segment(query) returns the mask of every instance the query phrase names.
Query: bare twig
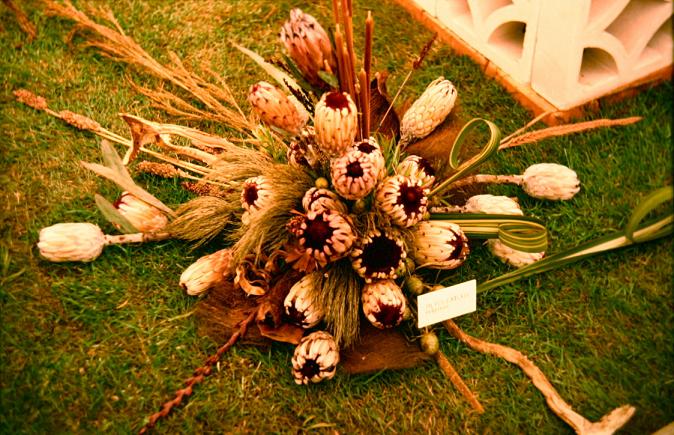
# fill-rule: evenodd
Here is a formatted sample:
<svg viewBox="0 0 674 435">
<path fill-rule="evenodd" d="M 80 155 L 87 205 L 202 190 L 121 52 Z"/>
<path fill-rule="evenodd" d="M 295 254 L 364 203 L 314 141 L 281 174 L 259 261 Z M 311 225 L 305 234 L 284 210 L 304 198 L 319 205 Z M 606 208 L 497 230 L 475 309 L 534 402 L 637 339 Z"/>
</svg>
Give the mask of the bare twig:
<svg viewBox="0 0 674 435">
<path fill-rule="evenodd" d="M 624 425 L 634 414 L 635 408 L 629 405 L 619 407 L 602 417 L 600 421 L 593 423 L 574 411 L 569 404 L 564 401 L 541 370 L 522 353 L 509 347 L 484 341 L 473 337 L 465 333 L 451 320 L 446 320 L 444 325 L 449 333 L 457 339 L 477 351 L 498 356 L 520 367 L 525 374 L 531 379 L 534 385 L 544 396 L 548 405 L 553 412 L 568 424 L 579 434 L 611 434 Z"/>
<path fill-rule="evenodd" d="M 468 402 L 470 403 L 474 410 L 481 414 L 485 412 L 483 407 L 474 394 L 463 381 L 458 373 L 451 364 L 447 358 L 442 352 L 439 351 L 433 355 L 435 359 L 441 369 L 454 385 L 461 393 Z"/>
<path fill-rule="evenodd" d="M 237 341 L 241 337 L 245 336 L 249 326 L 255 319 L 258 310 L 252 310 L 246 319 L 241 322 L 237 331 L 233 333 L 227 342 L 217 350 L 215 354 L 211 356 L 205 361 L 203 365 L 195 370 L 192 377 L 188 378 L 185 382 L 185 387 L 176 391 L 174 398 L 163 404 L 161 410 L 151 415 L 147 423 L 140 429 L 139 434 L 143 434 L 147 432 L 155 426 L 157 421 L 168 416 L 174 407 L 178 406 L 182 403 L 183 399 L 190 396 L 193 392 L 193 387 L 203 381 L 205 377 L 211 374 L 213 368 L 220 360 L 223 354 L 229 350 Z"/>
</svg>

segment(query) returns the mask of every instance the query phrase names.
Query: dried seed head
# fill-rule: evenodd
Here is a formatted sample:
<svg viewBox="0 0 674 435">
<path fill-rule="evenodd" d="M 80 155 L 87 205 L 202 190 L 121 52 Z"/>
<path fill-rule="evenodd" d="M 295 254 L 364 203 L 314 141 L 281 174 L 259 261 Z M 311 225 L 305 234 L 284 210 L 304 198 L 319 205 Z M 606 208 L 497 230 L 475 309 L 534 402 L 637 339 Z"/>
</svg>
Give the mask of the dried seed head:
<svg viewBox="0 0 674 435">
<path fill-rule="evenodd" d="M 414 230 L 414 243 L 413 256 L 416 263 L 421 267 L 428 267 L 438 269 L 453 269 L 461 265 L 467 257 L 470 251 L 467 238 L 461 229 L 459 225 L 445 221 L 436 221 L 432 220 L 421 222 Z"/>
<path fill-rule="evenodd" d="M 18 101 L 31 107 L 37 110 L 47 110 L 48 106 L 46 99 L 31 92 L 25 89 L 20 89 L 13 91 L 13 93 Z"/>
<path fill-rule="evenodd" d="M 288 97 L 281 90 L 266 82 L 261 81 L 250 87 L 248 100 L 255 111 L 265 123 L 282 129 L 294 134 L 299 133 L 306 123 L 309 117 L 308 113 L 300 103 L 292 96 Z"/>
<path fill-rule="evenodd" d="M 391 218 L 392 222 L 398 226 L 409 227 L 414 225 L 424 218 L 427 208 L 427 189 L 424 188 L 421 180 L 416 180 L 400 175 L 396 175 L 385 179 L 377 189 L 376 198 L 375 202 L 377 207 Z"/>
<path fill-rule="evenodd" d="M 339 361 L 339 349 L 333 337 L 326 332 L 318 331 L 304 337 L 296 348 L 292 358 L 293 374 L 296 383 L 302 385 L 319 382 L 325 379 L 331 379 L 336 372 L 336 367 Z"/>
<path fill-rule="evenodd" d="M 60 223 L 42 229 L 39 234 L 39 241 L 37 245 L 41 256 L 49 261 L 56 262 L 76 261 L 87 262 L 95 260 L 101 253 L 107 242 L 104 234 L 98 226 L 90 223 Z"/>
<path fill-rule="evenodd" d="M 576 172 L 563 165 L 551 163 L 542 163 L 529 166 L 522 176 L 523 180 L 522 187 L 526 193 L 535 198 L 553 200 L 567 200 L 572 198 L 580 189 L 580 182 L 577 176 Z"/>
<path fill-rule="evenodd" d="M 364 313 L 368 320 L 376 327 L 382 329 L 395 327 L 402 321 L 406 310 L 407 301 L 403 293 L 394 281 L 390 280 L 383 280 L 364 285 L 362 296 L 362 304 Z"/>
<path fill-rule="evenodd" d="M 326 154 L 332 156 L 341 156 L 353 143 L 358 130 L 356 105 L 348 94 L 336 91 L 324 93 L 315 108 L 314 119 L 314 125 L 316 133 L 316 139 L 319 147 Z"/>
<path fill-rule="evenodd" d="M 352 265 L 355 271 L 368 282 L 379 279 L 394 279 L 398 277 L 396 272 L 404 263 L 406 255 L 402 238 L 392 232 L 385 232 L 375 229 L 359 240 L 357 245 L 352 252 Z"/>
</svg>

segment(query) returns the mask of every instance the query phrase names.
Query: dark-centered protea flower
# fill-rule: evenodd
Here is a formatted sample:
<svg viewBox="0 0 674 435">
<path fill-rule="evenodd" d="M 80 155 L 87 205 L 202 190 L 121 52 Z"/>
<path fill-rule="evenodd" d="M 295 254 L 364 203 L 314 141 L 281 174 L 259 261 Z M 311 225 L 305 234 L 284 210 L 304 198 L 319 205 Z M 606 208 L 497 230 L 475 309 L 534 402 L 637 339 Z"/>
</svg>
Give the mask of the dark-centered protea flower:
<svg viewBox="0 0 674 435">
<path fill-rule="evenodd" d="M 425 159 L 416 155 L 410 155 L 401 162 L 396 169 L 396 173 L 412 179 L 417 179 L 422 181 L 423 187 L 429 189 L 435 181 L 435 171 L 429 162 Z"/>
<path fill-rule="evenodd" d="M 470 251 L 467 238 L 459 225 L 450 222 L 444 221 L 431 220 L 422 222 L 414 229 L 414 247 L 412 255 L 416 263 L 421 267 L 429 267 L 439 269 L 453 269 L 461 265 L 465 260 Z"/>
<path fill-rule="evenodd" d="M 288 230 L 297 237 L 297 246 L 287 254 L 286 260 L 297 270 L 304 271 L 312 271 L 318 266 L 323 267 L 328 263 L 340 259 L 349 253 L 355 238 L 351 225 L 343 215 L 333 210 L 327 210 L 320 212 L 310 211 L 306 214 L 292 219 L 288 226 Z"/>
<path fill-rule="evenodd" d="M 352 252 L 352 264 L 355 271 L 368 282 L 379 279 L 393 279 L 397 278 L 396 270 L 403 266 L 406 256 L 403 240 L 392 232 L 385 232 L 375 229 L 362 238 Z"/>
<path fill-rule="evenodd" d="M 242 207 L 246 210 L 246 216 L 253 215 L 270 206 L 273 202 L 273 190 L 271 182 L 262 176 L 250 178 L 244 181 L 241 196 Z"/>
<path fill-rule="evenodd" d="M 333 337 L 326 332 L 318 331 L 304 337 L 296 348 L 292 358 L 293 374 L 296 383 L 302 385 L 306 385 L 310 382 L 315 383 L 319 382 L 325 379 L 331 379 L 336 372 L 336 367 L 339 361 L 339 349 Z"/>
<path fill-rule="evenodd" d="M 313 211 L 318 212 L 322 212 L 326 210 L 334 210 L 344 214 L 348 213 L 347 207 L 341 201 L 338 195 L 327 189 L 320 189 L 315 187 L 308 190 L 305 194 L 302 200 L 302 205 L 306 212 Z"/>
<path fill-rule="evenodd" d="M 315 280 L 315 272 L 305 276 L 292 286 L 284 301 L 285 312 L 292 322 L 306 329 L 316 326 L 323 319 L 323 312 L 319 306 L 313 302 L 311 295 Z"/>
<path fill-rule="evenodd" d="M 288 54 L 308 81 L 315 85 L 322 83 L 317 72 L 322 71 L 334 71 L 336 63 L 328 35 L 314 17 L 296 8 L 290 11 L 290 20 L 283 24 L 280 34 L 280 39 L 284 44 Z"/>
<path fill-rule="evenodd" d="M 292 96 L 287 96 L 281 90 L 266 82 L 261 81 L 251 86 L 249 91 L 248 100 L 251 105 L 262 121 L 269 125 L 277 127 L 294 134 L 298 134 L 308 120 L 309 115 L 305 108 Z"/>
<path fill-rule="evenodd" d="M 396 327 L 403 319 L 407 302 L 403 292 L 395 282 L 391 280 L 381 280 L 364 286 L 362 294 L 362 303 L 363 311 L 368 320 L 376 327 L 382 329 Z"/>
<path fill-rule="evenodd" d="M 331 165 L 331 176 L 334 188 L 341 196 L 348 199 L 355 200 L 363 198 L 371 192 L 375 187 L 378 181 L 379 169 L 374 166 L 372 162 L 367 156 L 356 150 L 352 150 L 340 157 L 332 160 Z"/>
<path fill-rule="evenodd" d="M 385 179 L 381 185 L 377 188 L 376 199 L 376 206 L 382 211 L 387 214 L 396 225 L 407 227 L 413 226 L 422 219 L 427 209 L 427 189 L 424 188 L 422 181 L 409 178 L 402 175 L 397 175 Z"/>
<path fill-rule="evenodd" d="M 357 119 L 357 109 L 355 104 L 349 94 L 337 91 L 333 91 L 324 94 L 315 108 L 314 119 L 314 126 L 316 133 L 316 139 L 319 147 L 326 154 L 332 156 L 341 156 L 353 143 L 358 130 Z"/>
<path fill-rule="evenodd" d="M 359 153 L 370 161 L 378 174 L 377 178 L 380 179 L 384 178 L 386 174 L 386 165 L 384 156 L 378 143 L 373 137 L 355 143 L 352 148 L 352 151 Z"/>
</svg>

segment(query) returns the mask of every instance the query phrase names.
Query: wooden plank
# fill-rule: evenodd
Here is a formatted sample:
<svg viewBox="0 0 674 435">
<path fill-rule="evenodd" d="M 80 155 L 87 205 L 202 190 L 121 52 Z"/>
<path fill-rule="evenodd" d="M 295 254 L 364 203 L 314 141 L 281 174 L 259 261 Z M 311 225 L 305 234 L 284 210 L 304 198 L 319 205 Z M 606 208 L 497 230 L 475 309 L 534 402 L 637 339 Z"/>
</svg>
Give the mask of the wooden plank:
<svg viewBox="0 0 674 435">
<path fill-rule="evenodd" d="M 499 83 L 524 107 L 532 113 L 532 118 L 543 113 L 550 112 L 542 121 L 548 125 L 556 125 L 566 123 L 582 117 L 588 112 L 592 113 L 598 110 L 602 104 L 612 103 L 634 95 L 644 88 L 671 79 L 673 70 L 671 65 L 618 88 L 609 94 L 567 110 L 560 110 L 528 86 L 520 83 L 468 44 L 464 40 L 419 6 L 412 0 L 394 0 L 401 6 L 416 20 L 433 32 L 438 33 L 439 39 L 451 47 L 454 52 L 460 55 L 466 55 L 481 67 L 486 75 Z"/>
</svg>

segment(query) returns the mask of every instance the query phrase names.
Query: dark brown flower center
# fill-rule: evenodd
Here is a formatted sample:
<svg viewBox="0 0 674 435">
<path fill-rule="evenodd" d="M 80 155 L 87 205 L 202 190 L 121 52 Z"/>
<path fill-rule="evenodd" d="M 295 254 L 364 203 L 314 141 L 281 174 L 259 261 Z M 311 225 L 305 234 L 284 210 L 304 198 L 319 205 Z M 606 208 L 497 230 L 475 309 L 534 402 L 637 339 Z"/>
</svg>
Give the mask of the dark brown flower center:
<svg viewBox="0 0 674 435">
<path fill-rule="evenodd" d="M 304 233 L 306 247 L 315 249 L 322 250 L 326 243 L 332 236 L 334 231 L 330 226 L 328 222 L 323 219 L 323 216 L 318 216 L 313 220 L 306 220 L 307 227 Z"/>
<path fill-rule="evenodd" d="M 400 186 L 400 192 L 397 200 L 397 204 L 402 205 L 406 214 L 409 215 L 413 213 L 420 213 L 425 195 L 422 187 L 418 186 L 410 185 L 406 183 L 402 183 Z"/>
<path fill-rule="evenodd" d="M 446 243 L 454 248 L 450 254 L 449 255 L 447 259 L 448 260 L 458 259 L 461 258 L 464 247 L 464 243 L 463 243 L 462 239 L 457 237 L 456 239 L 452 240 L 448 240 Z"/>
<path fill-rule="evenodd" d="M 384 235 L 373 237 L 372 241 L 363 247 L 363 253 L 361 254 L 362 264 L 365 267 L 367 276 L 379 272 L 384 273 L 388 273 L 393 269 L 397 268 L 401 260 L 402 254 L 402 248 L 397 245 L 395 241 Z"/>
<path fill-rule="evenodd" d="M 325 102 L 327 107 L 337 110 L 345 109 L 349 109 L 349 103 L 346 95 L 341 92 L 334 91 L 336 92 L 331 92 L 327 94 Z"/>
<path fill-rule="evenodd" d="M 419 158 L 418 163 L 419 168 L 423 170 L 425 174 L 430 175 L 428 176 L 433 176 L 435 175 L 435 171 L 431 165 L 429 161 L 423 158 Z"/>
<path fill-rule="evenodd" d="M 349 163 L 346 167 L 347 171 L 347 175 L 352 178 L 358 178 L 363 176 L 364 172 L 360 162 L 357 161 Z"/>
<path fill-rule="evenodd" d="M 378 307 L 380 311 L 374 314 L 375 319 L 384 326 L 388 328 L 396 326 L 401 316 L 401 305 L 391 305 L 380 302 L 378 302 Z"/>
<path fill-rule="evenodd" d="M 362 141 L 356 146 L 359 151 L 366 154 L 369 154 L 376 150 L 376 147 L 369 143 L 369 141 Z"/>
<path fill-rule="evenodd" d="M 312 359 L 307 359 L 304 363 L 300 371 L 303 376 L 310 379 L 320 373 L 320 366 L 316 361 Z"/>
<path fill-rule="evenodd" d="M 287 309 L 287 316 L 290 320 L 291 322 L 300 326 L 302 326 L 304 322 L 306 319 L 304 312 L 301 312 L 297 310 L 294 304 L 291 304 Z"/>
<path fill-rule="evenodd" d="M 255 184 L 249 184 L 244 187 L 244 201 L 249 205 L 253 205 L 258 198 L 258 186 Z"/>
</svg>

